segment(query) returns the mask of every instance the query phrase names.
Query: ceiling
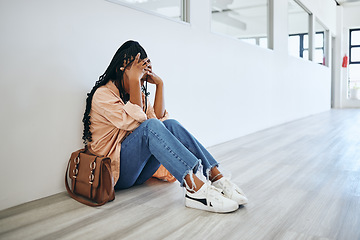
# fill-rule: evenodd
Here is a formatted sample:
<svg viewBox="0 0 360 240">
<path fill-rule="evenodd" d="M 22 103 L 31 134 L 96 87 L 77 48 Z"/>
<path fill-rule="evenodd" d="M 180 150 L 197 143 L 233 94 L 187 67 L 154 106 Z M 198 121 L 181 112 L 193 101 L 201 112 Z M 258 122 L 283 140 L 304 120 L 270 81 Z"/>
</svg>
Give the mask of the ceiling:
<svg viewBox="0 0 360 240">
<path fill-rule="evenodd" d="M 343 5 L 346 4 L 344 5 L 351 3 L 360 3 L 360 0 L 335 0 L 335 3 L 336 1 L 338 5 Z"/>
</svg>

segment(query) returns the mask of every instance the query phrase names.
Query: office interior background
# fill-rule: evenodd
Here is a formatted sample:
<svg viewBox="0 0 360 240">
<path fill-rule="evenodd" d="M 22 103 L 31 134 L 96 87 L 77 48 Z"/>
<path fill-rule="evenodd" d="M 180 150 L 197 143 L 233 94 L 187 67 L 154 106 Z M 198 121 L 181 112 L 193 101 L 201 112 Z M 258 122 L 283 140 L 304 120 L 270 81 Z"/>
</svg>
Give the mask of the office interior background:
<svg viewBox="0 0 360 240">
<path fill-rule="evenodd" d="M 171 117 L 180 121 L 207 147 L 221 143 L 271 127 L 337 108 L 360 108 L 360 1 L 332 0 L 213 0 L 209 1 L 171 0 L 65 0 L 59 1 L 37 0 L 0 0 L 0 7 L 0 70 L 1 88 L 1 168 L 0 181 L 1 187 L 0 210 L 65 191 L 63 180 L 66 164 L 71 152 L 82 147 L 82 123 L 86 94 L 105 70 L 118 47 L 125 41 L 131 39 L 137 40 L 145 48 L 153 63 L 153 69 L 164 81 L 166 88 L 166 105 Z"/>
</svg>

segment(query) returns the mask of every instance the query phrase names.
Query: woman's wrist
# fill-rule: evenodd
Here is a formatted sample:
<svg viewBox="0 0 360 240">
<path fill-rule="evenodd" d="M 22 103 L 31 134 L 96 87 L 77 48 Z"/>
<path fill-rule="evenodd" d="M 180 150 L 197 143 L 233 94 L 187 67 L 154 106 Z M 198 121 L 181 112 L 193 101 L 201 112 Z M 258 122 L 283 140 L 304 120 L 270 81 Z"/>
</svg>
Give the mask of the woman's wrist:
<svg viewBox="0 0 360 240">
<path fill-rule="evenodd" d="M 156 83 L 156 87 L 163 87 L 163 81 L 159 81 L 161 82 Z"/>
</svg>

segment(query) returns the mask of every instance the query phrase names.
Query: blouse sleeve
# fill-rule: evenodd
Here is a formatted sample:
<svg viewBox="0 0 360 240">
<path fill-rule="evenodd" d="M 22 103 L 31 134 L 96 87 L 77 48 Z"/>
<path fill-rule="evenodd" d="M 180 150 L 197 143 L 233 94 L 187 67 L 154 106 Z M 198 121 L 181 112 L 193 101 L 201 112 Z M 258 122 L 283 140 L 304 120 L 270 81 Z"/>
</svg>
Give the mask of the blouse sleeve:
<svg viewBox="0 0 360 240">
<path fill-rule="evenodd" d="M 140 123 L 141 123 L 148 119 L 146 115 L 140 106 L 133 104 L 129 101 L 125 104 L 115 95 L 107 88 L 98 88 L 93 97 L 92 104 L 92 108 L 105 118 L 112 124 L 116 127 L 127 131 L 131 131 L 138 127 Z"/>
</svg>

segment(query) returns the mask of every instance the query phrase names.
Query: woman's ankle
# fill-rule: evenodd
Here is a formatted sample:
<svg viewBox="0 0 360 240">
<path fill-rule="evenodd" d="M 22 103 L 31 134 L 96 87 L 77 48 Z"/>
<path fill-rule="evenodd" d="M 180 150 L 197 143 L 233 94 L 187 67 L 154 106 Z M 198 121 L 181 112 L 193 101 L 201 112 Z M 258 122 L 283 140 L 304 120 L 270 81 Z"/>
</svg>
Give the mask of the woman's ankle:
<svg viewBox="0 0 360 240">
<path fill-rule="evenodd" d="M 223 176 L 223 174 L 216 168 L 218 167 L 214 167 L 210 170 L 209 175 L 209 180 L 212 182 L 214 182 L 222 178 Z"/>
<path fill-rule="evenodd" d="M 197 177 L 192 172 L 190 176 L 190 174 L 186 175 L 184 180 L 185 180 L 184 184 L 185 184 L 186 189 L 191 192 L 197 192 L 204 184 L 204 182 Z"/>
<path fill-rule="evenodd" d="M 221 179 L 222 177 L 223 179 L 223 177 L 222 173 L 217 174 L 219 175 L 214 175 L 216 176 L 212 178 L 211 181 L 212 182 L 214 182 Z"/>
</svg>

